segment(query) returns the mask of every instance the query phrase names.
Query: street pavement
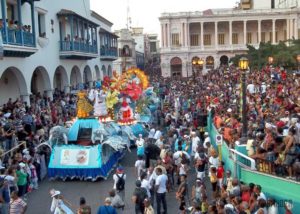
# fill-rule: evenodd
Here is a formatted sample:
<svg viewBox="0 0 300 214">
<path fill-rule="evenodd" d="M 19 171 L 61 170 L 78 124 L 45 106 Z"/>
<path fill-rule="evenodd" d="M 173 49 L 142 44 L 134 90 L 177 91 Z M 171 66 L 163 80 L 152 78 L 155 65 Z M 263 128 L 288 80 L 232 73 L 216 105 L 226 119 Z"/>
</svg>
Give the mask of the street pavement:
<svg viewBox="0 0 300 214">
<path fill-rule="evenodd" d="M 97 213 L 98 207 L 103 204 L 104 200 L 108 195 L 108 193 L 113 187 L 112 172 L 107 180 L 102 179 L 96 182 L 88 181 L 73 181 L 69 180 L 65 181 L 58 180 L 54 181 L 50 181 L 46 179 L 40 183 L 39 189 L 29 193 L 27 198 L 28 208 L 26 213 L 31 214 L 50 214 L 50 208 L 52 199 L 49 194 L 49 190 L 53 188 L 62 192 L 64 199 L 72 205 L 71 208 L 75 214 L 79 204 L 80 197 L 85 197 L 87 202 L 92 208 L 92 214 Z M 135 187 L 135 179 L 136 181 L 134 165 L 136 158 L 136 151 L 134 148 L 131 153 L 127 153 L 120 163 L 124 166 L 126 175 L 125 196 L 125 201 L 126 205 L 124 210 L 118 210 L 118 213 L 130 214 L 134 214 L 134 205 L 131 201 L 131 197 Z M 176 214 L 179 213 L 179 204 L 175 197 L 175 191 L 174 191 L 167 194 L 168 213 Z M 191 194 L 191 189 L 195 179 L 195 173 L 189 176 L 189 191 Z M 209 190 L 211 188 L 207 186 Z M 191 172 L 195 170 L 192 169 Z"/>
</svg>

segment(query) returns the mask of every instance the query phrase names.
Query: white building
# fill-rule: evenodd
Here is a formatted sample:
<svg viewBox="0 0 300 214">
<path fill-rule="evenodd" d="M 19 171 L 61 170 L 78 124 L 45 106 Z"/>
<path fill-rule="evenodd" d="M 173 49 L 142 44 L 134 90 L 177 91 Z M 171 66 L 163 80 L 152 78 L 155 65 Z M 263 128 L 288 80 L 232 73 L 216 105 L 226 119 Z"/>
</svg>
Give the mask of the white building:
<svg viewBox="0 0 300 214">
<path fill-rule="evenodd" d="M 120 29 L 122 30 L 115 31 L 115 33 L 118 37 L 117 46 L 118 44 L 119 58 L 115 61 L 113 63 L 113 68 L 116 72 L 121 73 L 129 68 L 134 67 L 136 67 L 136 55 L 135 46 L 136 44 L 134 39 L 132 36 L 131 32 L 127 29 Z"/>
<path fill-rule="evenodd" d="M 4 56 L 0 61 L 0 105 L 8 101 L 9 98 L 15 99 L 21 97 L 22 100 L 29 103 L 29 95 L 36 93 L 47 94 L 51 99 L 52 93 L 55 88 L 69 92 L 70 88 L 78 86 L 79 83 L 85 83 L 91 85 L 95 80 L 102 79 L 104 75 L 110 74 L 112 69 L 112 61 L 117 58 L 117 47 L 116 36 L 110 33 L 112 24 L 95 12 L 90 10 L 90 4 L 89 0 L 70 0 L 66 1 L 56 0 L 0 0 L 0 27 L 3 44 L 0 41 L 0 46 L 2 46 Z M 100 46 L 106 49 L 100 53 Z M 101 34 L 104 30 L 107 34 Z"/>
<path fill-rule="evenodd" d="M 163 13 L 159 19 L 161 24 L 161 64 L 163 76 L 191 76 L 195 67 L 192 62 L 199 62 L 199 69 L 217 68 L 220 64 L 227 64 L 229 59 L 237 54 L 245 53 L 247 49 L 245 45 L 250 44 L 258 48 L 260 42 L 270 42 L 273 44 L 292 38 L 299 39 L 300 17 L 300 0 L 242 0 L 237 8 L 229 9 L 215 9 L 203 11 L 170 13 Z"/>
</svg>

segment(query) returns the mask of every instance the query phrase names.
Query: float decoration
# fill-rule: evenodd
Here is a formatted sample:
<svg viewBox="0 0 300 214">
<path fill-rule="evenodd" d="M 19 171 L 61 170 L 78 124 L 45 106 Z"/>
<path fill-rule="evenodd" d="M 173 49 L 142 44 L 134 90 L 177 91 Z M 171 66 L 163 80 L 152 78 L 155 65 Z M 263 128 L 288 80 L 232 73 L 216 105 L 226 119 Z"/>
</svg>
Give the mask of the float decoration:
<svg viewBox="0 0 300 214">
<path fill-rule="evenodd" d="M 82 90 L 80 90 L 77 95 L 78 96 L 77 107 L 77 117 L 80 118 L 85 118 L 89 117 L 91 111 L 93 111 L 93 107 L 88 101 L 86 97 L 86 93 Z"/>
</svg>

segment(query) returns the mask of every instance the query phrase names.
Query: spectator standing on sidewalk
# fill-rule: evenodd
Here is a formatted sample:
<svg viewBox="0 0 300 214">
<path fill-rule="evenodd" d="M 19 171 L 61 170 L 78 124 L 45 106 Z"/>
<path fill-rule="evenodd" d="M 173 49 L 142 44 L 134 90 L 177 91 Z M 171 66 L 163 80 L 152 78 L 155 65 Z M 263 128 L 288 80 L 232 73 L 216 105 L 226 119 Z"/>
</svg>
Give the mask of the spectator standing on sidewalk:
<svg viewBox="0 0 300 214">
<path fill-rule="evenodd" d="M 126 179 L 126 175 L 122 166 L 119 166 L 116 171 L 116 172 L 113 176 L 114 184 L 113 188 L 115 189 L 122 199 L 124 202 L 125 200 L 125 187 Z"/>
<path fill-rule="evenodd" d="M 167 204 L 166 200 L 167 184 L 168 178 L 166 174 L 163 174 L 162 169 L 160 168 L 156 168 L 156 174 L 157 176 L 155 181 L 156 191 L 157 212 L 159 214 L 161 213 L 161 203 L 163 206 L 163 213 L 167 213 Z"/>
</svg>

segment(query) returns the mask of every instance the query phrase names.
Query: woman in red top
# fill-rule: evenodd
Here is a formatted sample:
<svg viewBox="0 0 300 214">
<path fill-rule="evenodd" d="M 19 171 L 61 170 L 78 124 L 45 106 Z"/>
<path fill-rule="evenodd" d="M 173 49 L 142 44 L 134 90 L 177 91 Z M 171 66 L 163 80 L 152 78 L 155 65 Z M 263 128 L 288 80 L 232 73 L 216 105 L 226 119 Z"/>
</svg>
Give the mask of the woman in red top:
<svg viewBox="0 0 300 214">
<path fill-rule="evenodd" d="M 242 201 L 248 202 L 246 203 L 249 203 L 251 195 L 250 192 L 250 187 L 246 185 L 244 187 L 243 185 L 241 189 L 242 193 L 242 197 L 241 195 Z"/>
<path fill-rule="evenodd" d="M 218 184 L 221 190 L 223 184 L 224 172 L 224 163 L 225 162 L 221 161 L 220 160 L 219 165 L 217 169 L 217 174 Z"/>
</svg>

